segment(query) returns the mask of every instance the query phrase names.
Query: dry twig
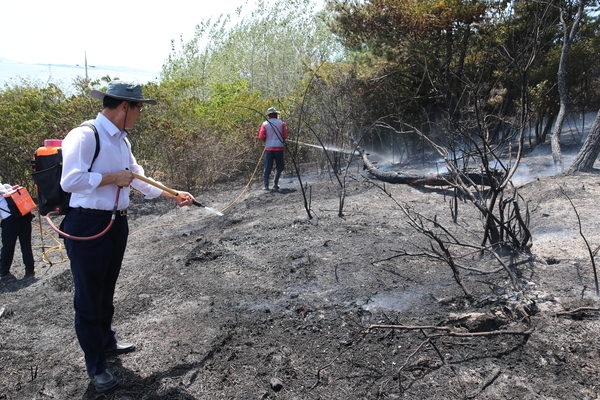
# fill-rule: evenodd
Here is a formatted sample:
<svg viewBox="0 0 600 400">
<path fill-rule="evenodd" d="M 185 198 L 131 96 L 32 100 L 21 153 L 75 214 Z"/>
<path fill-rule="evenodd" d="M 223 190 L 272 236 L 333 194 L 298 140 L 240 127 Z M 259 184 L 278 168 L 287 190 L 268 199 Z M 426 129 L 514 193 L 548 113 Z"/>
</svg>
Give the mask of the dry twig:
<svg viewBox="0 0 600 400">
<path fill-rule="evenodd" d="M 429 336 L 429 338 L 445 336 L 462 337 L 478 337 L 487 336 L 510 335 L 519 335 L 526 336 L 531 334 L 536 329 L 533 327 L 523 331 L 513 330 L 502 330 L 483 332 L 458 332 L 449 327 L 437 326 L 415 326 L 395 325 L 373 324 L 366 328 L 366 333 L 368 333 L 374 329 L 387 329 L 410 330 L 429 330 L 442 331 L 445 333 Z"/>
<path fill-rule="evenodd" d="M 580 313 L 585 311 L 589 311 L 600 312 L 600 308 L 590 307 L 580 307 L 573 310 L 564 311 L 555 313 L 557 316 L 564 315 L 572 315 Z"/>
</svg>

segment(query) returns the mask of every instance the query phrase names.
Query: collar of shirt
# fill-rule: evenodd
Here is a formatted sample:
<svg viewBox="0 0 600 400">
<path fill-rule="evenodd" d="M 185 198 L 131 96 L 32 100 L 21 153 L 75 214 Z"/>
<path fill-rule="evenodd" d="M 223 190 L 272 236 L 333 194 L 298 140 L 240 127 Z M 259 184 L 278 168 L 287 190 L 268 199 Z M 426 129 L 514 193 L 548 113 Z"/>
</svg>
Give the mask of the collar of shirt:
<svg viewBox="0 0 600 400">
<path fill-rule="evenodd" d="M 127 136 L 127 131 L 122 131 L 111 121 L 105 116 L 101 113 L 98 113 L 97 117 L 95 121 L 99 125 L 111 136 L 114 137 L 119 134 L 118 139 L 120 140 Z"/>
</svg>

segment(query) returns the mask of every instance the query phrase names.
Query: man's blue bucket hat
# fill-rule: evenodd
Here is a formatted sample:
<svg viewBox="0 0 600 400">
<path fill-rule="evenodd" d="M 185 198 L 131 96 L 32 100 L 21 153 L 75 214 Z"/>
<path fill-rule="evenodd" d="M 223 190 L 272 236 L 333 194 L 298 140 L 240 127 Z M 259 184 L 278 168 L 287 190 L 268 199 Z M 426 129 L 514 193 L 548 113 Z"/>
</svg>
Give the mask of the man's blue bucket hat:
<svg viewBox="0 0 600 400">
<path fill-rule="evenodd" d="M 122 81 L 112 81 L 107 84 L 109 85 L 105 93 L 97 90 L 92 90 L 90 93 L 91 96 L 98 99 L 102 99 L 106 96 L 122 100 L 138 102 L 156 105 L 156 100 L 143 98 L 141 85 L 137 83 L 126 82 Z"/>
</svg>

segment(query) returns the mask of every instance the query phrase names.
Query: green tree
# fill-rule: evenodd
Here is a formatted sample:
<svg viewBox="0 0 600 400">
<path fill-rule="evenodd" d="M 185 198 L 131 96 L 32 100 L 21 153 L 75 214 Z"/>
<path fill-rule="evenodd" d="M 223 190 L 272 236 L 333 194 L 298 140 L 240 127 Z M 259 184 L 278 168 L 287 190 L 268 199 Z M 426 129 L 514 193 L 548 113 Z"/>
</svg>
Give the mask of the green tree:
<svg viewBox="0 0 600 400">
<path fill-rule="evenodd" d="M 51 84 L 44 86 L 40 83 L 27 80 L 23 80 L 11 86 L 6 85 L 0 94 L 0 151 L 3 155 L 0 171 L 1 181 L 13 184 L 19 184 L 32 189 L 30 178 L 31 160 L 36 149 L 44 144 L 44 139 L 57 138 L 57 132 L 62 123 L 62 119 L 68 104 L 67 99 L 58 86 Z"/>
<path fill-rule="evenodd" d="M 278 0 L 270 2 L 258 0 L 254 8 L 249 14 L 245 14 L 243 9 L 238 9 L 238 21 L 233 24 L 231 16 L 222 16 L 214 22 L 210 20 L 198 24 L 194 38 L 186 43 L 181 43 L 179 50 L 174 49 L 164 67 L 162 78 L 167 82 L 179 78 L 179 84 L 190 94 L 205 101 L 211 95 L 213 84 L 230 84 L 240 81 L 246 81 L 250 91 L 259 91 L 264 97 L 283 98 L 293 92 L 305 76 L 307 67 L 328 60 L 334 59 L 341 54 L 342 49 L 327 27 L 326 22 L 327 14 L 316 11 L 314 2 L 310 0 Z"/>
</svg>

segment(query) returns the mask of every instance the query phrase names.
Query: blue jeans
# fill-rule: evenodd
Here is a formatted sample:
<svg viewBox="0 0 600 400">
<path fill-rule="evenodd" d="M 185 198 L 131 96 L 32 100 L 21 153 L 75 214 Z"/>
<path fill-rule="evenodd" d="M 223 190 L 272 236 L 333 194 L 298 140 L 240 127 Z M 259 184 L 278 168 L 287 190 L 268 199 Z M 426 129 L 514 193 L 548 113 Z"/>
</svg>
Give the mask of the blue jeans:
<svg viewBox="0 0 600 400">
<path fill-rule="evenodd" d="M 267 189 L 269 186 L 269 180 L 270 174 L 274 163 L 275 165 L 275 169 L 274 186 L 278 186 L 279 179 L 281 174 L 284 169 L 284 150 L 266 150 L 264 156 L 264 171 L 263 173 L 264 185 Z"/>
</svg>

